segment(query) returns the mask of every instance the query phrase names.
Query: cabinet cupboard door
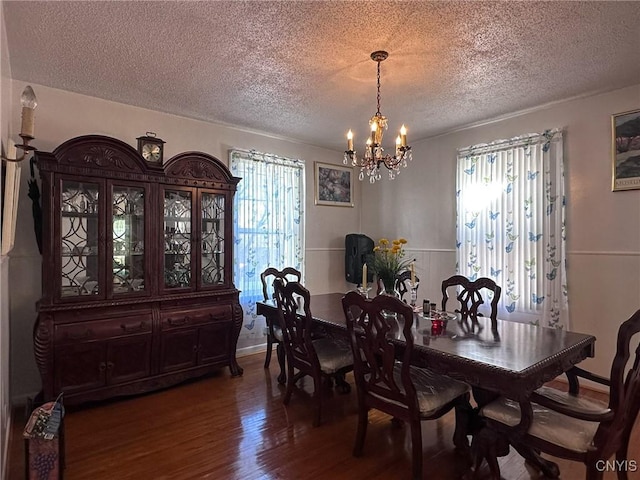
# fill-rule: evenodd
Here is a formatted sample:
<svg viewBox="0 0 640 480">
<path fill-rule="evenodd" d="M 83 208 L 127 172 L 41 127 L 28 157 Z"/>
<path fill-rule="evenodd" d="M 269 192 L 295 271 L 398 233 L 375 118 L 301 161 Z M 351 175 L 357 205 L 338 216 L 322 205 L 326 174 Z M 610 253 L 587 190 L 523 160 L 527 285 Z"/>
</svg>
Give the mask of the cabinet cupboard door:
<svg viewBox="0 0 640 480">
<path fill-rule="evenodd" d="M 106 384 L 106 342 L 89 342 L 59 347 L 54 353 L 55 371 L 55 391 L 70 393 L 75 391 L 88 390 L 101 387 Z"/>
<path fill-rule="evenodd" d="M 199 278 L 199 287 L 212 287 L 226 284 L 225 271 L 225 194 L 203 191 L 200 197 L 200 229 L 201 241 L 198 246 L 200 247 Z"/>
<path fill-rule="evenodd" d="M 56 251 L 59 252 L 57 271 L 59 272 L 59 296 L 64 299 L 68 298 L 75 299 L 81 297 L 87 300 L 105 297 L 101 257 L 104 258 L 100 240 L 104 236 L 99 207 L 104 192 L 103 183 L 98 181 L 92 182 L 70 177 L 60 180 L 59 211 L 55 226 L 60 244 Z"/>
<path fill-rule="evenodd" d="M 163 333 L 161 343 L 161 372 L 168 372 L 196 366 L 198 356 L 197 352 L 198 348 L 198 332 L 197 328 L 186 328 Z"/>
<path fill-rule="evenodd" d="M 107 227 L 110 264 L 110 281 L 114 295 L 127 294 L 149 294 L 148 278 L 149 274 L 149 256 L 147 252 L 147 238 L 148 187 L 137 185 L 111 185 L 111 210 Z"/>
<path fill-rule="evenodd" d="M 193 244 L 192 227 L 193 193 L 192 189 L 174 189 L 164 188 L 163 193 L 163 243 L 162 247 L 163 255 L 163 289 L 191 288 L 193 284 L 193 261 L 192 248 Z"/>
<path fill-rule="evenodd" d="M 215 363 L 219 361 L 223 361 L 228 357 L 231 326 L 229 322 L 224 323 L 212 324 L 201 328 L 199 334 L 199 350 L 198 348 L 199 357 L 198 361 L 202 364 L 211 363 Z"/>
<path fill-rule="evenodd" d="M 107 369 L 108 375 L 107 382 L 110 384 L 122 383 L 128 381 L 148 376 L 151 372 L 151 341 L 152 337 L 149 333 L 148 335 L 135 335 L 116 340 L 110 341 L 108 345 L 107 354 Z"/>
</svg>

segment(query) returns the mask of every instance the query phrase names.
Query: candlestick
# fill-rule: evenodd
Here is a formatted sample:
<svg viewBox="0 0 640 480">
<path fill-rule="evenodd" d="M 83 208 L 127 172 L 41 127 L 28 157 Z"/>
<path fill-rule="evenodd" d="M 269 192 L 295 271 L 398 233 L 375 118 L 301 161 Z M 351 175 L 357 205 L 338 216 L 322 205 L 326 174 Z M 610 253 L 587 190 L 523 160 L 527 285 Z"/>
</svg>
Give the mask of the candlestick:
<svg viewBox="0 0 640 480">
<path fill-rule="evenodd" d="M 414 262 L 411 262 L 410 266 L 411 278 L 411 283 L 414 284 L 416 283 L 415 278 L 415 271 Z"/>
<path fill-rule="evenodd" d="M 347 134 L 348 145 L 347 150 L 349 151 L 353 151 L 353 134 L 351 130 L 349 130 Z"/>
</svg>

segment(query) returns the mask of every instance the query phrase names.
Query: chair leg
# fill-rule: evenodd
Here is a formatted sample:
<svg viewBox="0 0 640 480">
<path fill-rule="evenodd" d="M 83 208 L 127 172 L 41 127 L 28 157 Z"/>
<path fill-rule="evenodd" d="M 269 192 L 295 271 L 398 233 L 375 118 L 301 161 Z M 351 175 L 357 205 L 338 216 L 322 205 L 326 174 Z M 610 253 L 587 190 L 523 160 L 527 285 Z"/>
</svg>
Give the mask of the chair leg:
<svg viewBox="0 0 640 480">
<path fill-rule="evenodd" d="M 620 448 L 616 453 L 616 460 L 621 463 L 618 465 L 628 465 L 627 459 L 628 451 L 628 442 L 629 438 L 627 437 L 623 444 Z M 625 468 L 617 468 L 617 476 L 618 480 L 628 480 L 627 469 Z"/>
<path fill-rule="evenodd" d="M 628 418 L 631 419 L 625 427 L 625 430 L 622 437 L 622 443 L 616 454 L 616 460 L 624 462 L 628 459 L 628 446 L 632 430 L 640 408 L 640 404 L 636 403 Z M 617 476 L 618 480 L 628 480 L 627 469 L 623 468 L 619 468 L 617 471 Z M 627 463 L 623 464 L 627 466 Z"/>
<path fill-rule="evenodd" d="M 278 342 L 276 348 L 277 358 L 280 370 L 280 372 L 277 378 L 278 383 L 284 385 L 286 382 L 287 377 L 286 374 L 286 363 L 285 352 L 284 347 L 281 342 Z"/>
<path fill-rule="evenodd" d="M 319 426 L 321 422 L 322 400 L 322 380 L 323 380 L 322 376 L 316 375 L 314 378 L 314 395 L 316 403 L 316 411 L 315 418 L 313 423 L 314 427 Z"/>
<path fill-rule="evenodd" d="M 285 396 L 283 400 L 284 405 L 288 405 L 292 395 L 295 383 L 297 379 L 294 373 L 294 368 L 289 362 L 288 366 L 287 379 L 287 386 Z"/>
<path fill-rule="evenodd" d="M 341 394 L 346 394 L 350 393 L 351 389 L 350 385 L 345 379 L 345 372 L 338 372 L 334 375 L 336 387 L 336 391 Z"/>
<path fill-rule="evenodd" d="M 414 420 L 410 422 L 412 447 L 412 478 L 415 480 L 422 480 L 422 466 L 423 462 L 422 457 L 423 456 L 422 447 L 421 424 L 419 420 L 417 421 Z"/>
<path fill-rule="evenodd" d="M 354 447 L 353 454 L 356 457 L 360 457 L 362 453 L 367 430 L 368 422 L 368 410 L 363 401 L 359 401 L 358 412 L 358 422 L 355 445 Z"/>
<path fill-rule="evenodd" d="M 471 417 L 473 414 L 473 409 L 469 402 L 470 397 L 468 392 L 462 400 L 455 406 L 455 428 L 453 436 L 453 442 L 456 448 L 462 452 L 468 455 L 470 449 L 467 434 L 474 433 L 469 431 L 469 426 L 471 422 Z"/>
<path fill-rule="evenodd" d="M 271 358 L 273 345 L 273 341 L 271 336 L 268 332 L 267 335 L 267 347 L 265 360 L 264 367 L 265 369 L 269 367 Z"/>
<path fill-rule="evenodd" d="M 595 467 L 596 463 L 595 462 L 587 466 L 586 479 L 584 480 L 602 480 L 603 478 L 603 469 L 599 470 Z"/>
</svg>

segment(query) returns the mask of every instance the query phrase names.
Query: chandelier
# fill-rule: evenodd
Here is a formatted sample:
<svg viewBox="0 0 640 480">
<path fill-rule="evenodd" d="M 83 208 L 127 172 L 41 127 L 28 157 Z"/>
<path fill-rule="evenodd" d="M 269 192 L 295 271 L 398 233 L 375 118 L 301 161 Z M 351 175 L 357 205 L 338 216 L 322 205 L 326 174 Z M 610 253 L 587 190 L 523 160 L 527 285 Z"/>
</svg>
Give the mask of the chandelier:
<svg viewBox="0 0 640 480">
<path fill-rule="evenodd" d="M 353 134 L 350 129 L 347 134 L 347 149 L 344 154 L 343 164 L 350 164 L 354 167 L 360 167 L 359 180 L 364 180 L 366 174 L 369 178 L 370 184 L 382 178 L 380 168 L 383 164 L 388 170 L 390 179 L 394 179 L 399 172 L 400 166 L 407 167 L 407 160 L 412 160 L 411 147 L 407 145 L 406 134 L 406 129 L 403 124 L 396 140 L 395 155 L 385 154 L 382 145 L 383 130 L 387 128 L 387 118 L 380 111 L 380 63 L 388 57 L 388 53 L 384 51 L 376 51 L 371 54 L 371 59 L 377 63 L 377 110 L 374 116 L 369 121 L 371 135 L 367 139 L 363 157 L 359 158 L 353 148 Z"/>
</svg>

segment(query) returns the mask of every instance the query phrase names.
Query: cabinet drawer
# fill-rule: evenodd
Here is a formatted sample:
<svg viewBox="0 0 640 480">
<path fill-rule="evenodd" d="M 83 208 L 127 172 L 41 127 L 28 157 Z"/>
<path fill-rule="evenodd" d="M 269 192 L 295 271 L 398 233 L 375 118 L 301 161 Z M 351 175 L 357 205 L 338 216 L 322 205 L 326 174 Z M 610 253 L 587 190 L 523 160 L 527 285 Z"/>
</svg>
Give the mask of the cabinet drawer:
<svg viewBox="0 0 640 480">
<path fill-rule="evenodd" d="M 106 320 L 100 320 L 69 324 L 60 324 L 55 326 L 55 342 L 64 343 L 95 340 L 142 333 L 150 333 L 152 329 L 152 322 L 151 315 L 147 315 L 113 318 Z"/>
<path fill-rule="evenodd" d="M 180 310 L 161 312 L 161 329 L 165 330 L 178 327 L 199 325 L 214 322 L 221 322 L 230 321 L 232 317 L 231 305 L 223 305 L 197 309 L 185 310 Z"/>
</svg>

